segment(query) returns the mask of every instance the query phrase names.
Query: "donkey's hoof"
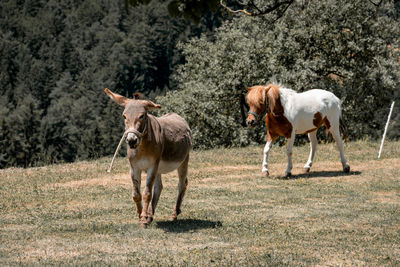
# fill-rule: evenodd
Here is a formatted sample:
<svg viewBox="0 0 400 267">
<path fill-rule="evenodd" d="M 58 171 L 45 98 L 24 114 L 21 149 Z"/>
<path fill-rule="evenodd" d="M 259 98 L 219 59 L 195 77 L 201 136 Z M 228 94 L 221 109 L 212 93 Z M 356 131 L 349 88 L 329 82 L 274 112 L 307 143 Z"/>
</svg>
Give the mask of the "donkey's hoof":
<svg viewBox="0 0 400 267">
<path fill-rule="evenodd" d="M 350 171 L 350 166 L 346 164 L 345 168 L 344 166 L 343 169 L 344 173 L 349 173 Z"/>
<path fill-rule="evenodd" d="M 263 176 L 268 177 L 269 175 L 269 171 L 267 170 L 263 170 L 262 173 Z"/>
<path fill-rule="evenodd" d="M 291 172 L 286 172 L 286 176 L 284 177 L 289 178 L 293 175 L 292 174 Z"/>
<path fill-rule="evenodd" d="M 151 223 L 153 219 L 152 217 L 149 217 L 145 216 L 147 217 L 142 217 L 140 220 L 140 224 L 141 228 L 147 228 L 147 225 L 148 227 Z"/>
<path fill-rule="evenodd" d="M 145 223 L 148 225 L 152 223 L 153 219 L 153 217 L 147 217 Z"/>
<path fill-rule="evenodd" d="M 151 223 L 152 219 L 152 217 L 148 216 L 141 216 L 140 219 L 140 223 L 143 224 L 147 224 Z"/>
<path fill-rule="evenodd" d="M 177 221 L 177 216 L 175 215 L 171 215 L 170 220 L 170 221 L 174 222 L 172 221 Z"/>
</svg>

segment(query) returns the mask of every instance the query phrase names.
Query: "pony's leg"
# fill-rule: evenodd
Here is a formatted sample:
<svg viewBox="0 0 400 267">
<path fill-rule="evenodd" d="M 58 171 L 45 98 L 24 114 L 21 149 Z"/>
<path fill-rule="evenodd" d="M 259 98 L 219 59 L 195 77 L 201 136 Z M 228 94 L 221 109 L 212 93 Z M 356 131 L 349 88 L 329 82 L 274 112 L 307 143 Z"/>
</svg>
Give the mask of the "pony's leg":
<svg viewBox="0 0 400 267">
<path fill-rule="evenodd" d="M 142 226 L 146 226 L 147 224 L 151 223 L 152 219 L 151 213 L 151 209 L 149 208 L 151 200 L 152 200 L 152 191 L 154 183 L 155 182 L 158 170 L 158 161 L 154 166 L 149 169 L 148 168 L 147 174 L 146 185 L 143 194 L 143 209 L 141 214 L 141 218 L 140 223 L 141 221 Z"/>
<path fill-rule="evenodd" d="M 263 155 L 262 172 L 263 175 L 268 176 L 269 176 L 268 165 L 268 159 L 269 151 L 271 148 L 273 144 L 274 140 L 271 138 L 267 138 L 267 140 L 266 144 L 264 148 Z"/>
<path fill-rule="evenodd" d="M 186 190 L 188 182 L 187 177 L 188 167 L 189 155 L 188 155 L 185 160 L 178 169 L 179 182 L 178 185 L 178 195 L 175 207 L 174 208 L 171 218 L 171 220 L 176 220 L 178 215 L 181 213 L 181 206 Z"/>
<path fill-rule="evenodd" d="M 316 151 L 318 141 L 317 140 L 317 136 L 316 138 L 317 131 L 313 131 L 313 132 L 308 133 L 308 137 L 310 141 L 310 152 L 308 160 L 304 167 L 305 171 L 308 172 L 309 172 L 312 165 L 313 161 Z"/>
<path fill-rule="evenodd" d="M 161 193 L 163 186 L 160 173 L 158 174 L 154 183 L 153 193 L 152 202 L 150 208 L 150 213 L 151 217 L 153 217 L 155 212 L 156 207 Z"/>
<path fill-rule="evenodd" d="M 290 177 L 293 166 L 292 160 L 293 148 L 295 137 L 295 131 L 293 131 L 290 138 L 287 139 L 287 148 L 286 150 L 288 159 L 288 163 L 286 173 L 286 177 Z"/>
<path fill-rule="evenodd" d="M 330 131 L 337 144 L 337 146 L 340 152 L 341 162 L 343 167 L 343 171 L 346 173 L 350 172 L 350 166 L 347 162 L 347 160 L 344 155 L 343 144 L 342 140 L 340 136 L 339 126 L 337 125 L 330 127 Z"/>
<path fill-rule="evenodd" d="M 130 170 L 130 174 L 132 181 L 133 187 L 132 196 L 134 203 L 135 201 L 137 212 L 140 219 L 140 215 L 142 212 L 142 197 L 140 192 L 141 180 L 141 170 L 137 169 L 136 169 L 131 166 Z"/>
</svg>

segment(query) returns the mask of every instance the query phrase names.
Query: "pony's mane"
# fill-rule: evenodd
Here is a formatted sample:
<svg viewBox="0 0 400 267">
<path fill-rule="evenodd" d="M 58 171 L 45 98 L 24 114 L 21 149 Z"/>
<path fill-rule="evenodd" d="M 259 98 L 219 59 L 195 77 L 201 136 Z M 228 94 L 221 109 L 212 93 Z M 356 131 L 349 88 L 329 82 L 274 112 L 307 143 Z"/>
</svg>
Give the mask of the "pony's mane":
<svg viewBox="0 0 400 267">
<path fill-rule="evenodd" d="M 277 107 L 278 102 L 280 104 L 279 100 L 280 98 L 280 90 L 281 86 L 276 84 L 268 84 L 266 88 L 267 92 L 269 109 L 271 112 L 271 113 L 275 115 L 275 113 L 279 112 L 279 113 L 283 111 L 282 110 L 281 104 L 279 108 Z M 278 108 L 280 109 L 279 110 L 275 110 Z"/>
<path fill-rule="evenodd" d="M 281 86 L 277 84 L 269 84 L 265 86 L 261 86 L 259 85 L 248 88 L 248 93 L 246 97 L 247 101 L 247 102 L 250 106 L 254 106 L 259 109 L 262 109 L 266 104 L 266 100 L 268 100 L 268 103 L 269 109 L 273 114 L 280 111 L 281 107 L 276 106 L 279 102 L 280 94 L 280 90 L 279 90 Z"/>
</svg>

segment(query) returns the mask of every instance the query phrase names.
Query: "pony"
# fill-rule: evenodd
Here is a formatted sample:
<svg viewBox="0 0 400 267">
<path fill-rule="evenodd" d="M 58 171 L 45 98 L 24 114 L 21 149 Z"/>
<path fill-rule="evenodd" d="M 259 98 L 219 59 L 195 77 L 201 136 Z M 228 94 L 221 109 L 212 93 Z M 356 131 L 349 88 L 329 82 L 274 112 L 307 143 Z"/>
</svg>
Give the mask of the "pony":
<svg viewBox="0 0 400 267">
<path fill-rule="evenodd" d="M 292 154 L 293 146 L 296 134 L 307 134 L 310 141 L 310 153 L 307 161 L 304 167 L 305 172 L 309 172 L 311 168 L 315 154 L 318 141 L 316 135 L 317 129 L 324 125 L 332 135 L 336 142 L 340 153 L 341 162 L 345 173 L 350 172 L 350 167 L 344 155 L 343 144 L 340 134 L 341 114 L 340 100 L 332 93 L 325 90 L 317 89 L 313 89 L 302 93 L 298 93 L 292 90 L 277 84 L 269 84 L 265 86 L 258 85 L 247 88 L 246 100 L 249 106 L 248 115 L 246 121 L 247 127 L 254 127 L 259 120 L 263 119 L 267 128 L 267 140 L 264 150 L 262 168 L 262 172 L 265 176 L 269 176 L 268 163 L 268 155 L 273 143 L 280 136 L 287 138 L 287 146 L 286 153 L 288 158 L 288 162 L 286 172 L 286 177 L 290 177 L 293 165 L 292 160 Z"/>
<path fill-rule="evenodd" d="M 186 121 L 180 116 L 174 113 L 170 113 L 160 117 L 155 117 L 147 112 L 162 107 L 148 100 L 139 100 L 144 96 L 140 95 L 135 95 L 133 100 L 112 92 L 107 87 L 104 92 L 114 101 L 125 108 L 123 114 L 125 121 L 125 132 L 120 144 L 126 135 L 127 149 L 127 154 L 130 165 L 130 174 L 133 185 L 133 200 L 136 204 L 137 212 L 139 216 L 141 225 L 145 227 L 152 222 L 155 211 L 163 186 L 162 184 L 161 175 L 177 169 L 179 178 L 178 187 L 178 197 L 171 218 L 172 220 L 176 220 L 181 211 L 181 206 L 188 182 L 187 175 L 188 169 L 189 155 L 192 145 L 191 131 Z M 140 191 L 141 183 L 141 175 L 142 171 L 147 172 L 147 177 L 143 197 Z"/>
</svg>

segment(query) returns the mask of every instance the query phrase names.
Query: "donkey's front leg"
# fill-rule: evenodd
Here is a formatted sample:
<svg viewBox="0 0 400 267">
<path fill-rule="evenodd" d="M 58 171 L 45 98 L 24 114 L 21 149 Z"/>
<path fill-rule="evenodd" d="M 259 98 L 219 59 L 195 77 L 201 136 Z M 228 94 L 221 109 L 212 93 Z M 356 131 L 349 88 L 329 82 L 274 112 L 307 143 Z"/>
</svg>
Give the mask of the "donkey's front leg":
<svg viewBox="0 0 400 267">
<path fill-rule="evenodd" d="M 269 176 L 268 165 L 268 159 L 269 151 L 271 148 L 274 140 L 272 138 L 268 137 L 267 138 L 267 142 L 264 148 L 263 160 L 262 167 L 262 174 L 266 176 Z"/>
<path fill-rule="evenodd" d="M 145 226 L 151 222 L 153 218 L 152 217 L 152 213 L 150 208 L 149 210 L 149 206 L 152 199 L 152 191 L 156 176 L 157 176 L 158 167 L 158 163 L 148 170 L 147 173 L 146 185 L 143 194 L 143 209 L 141 215 L 141 219 L 140 221 L 143 226 Z"/>
<path fill-rule="evenodd" d="M 130 170 L 131 180 L 132 178 L 133 189 L 132 196 L 133 200 L 136 204 L 137 212 L 139 217 L 139 219 L 142 212 L 142 197 L 140 192 L 141 180 L 141 170 L 137 169 L 139 168 L 134 168 L 131 166 Z"/>
<path fill-rule="evenodd" d="M 287 151 L 288 163 L 286 173 L 286 177 L 290 177 L 293 165 L 292 160 L 293 148 L 295 137 L 295 132 L 293 131 L 290 138 L 287 139 Z"/>
</svg>

